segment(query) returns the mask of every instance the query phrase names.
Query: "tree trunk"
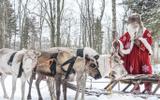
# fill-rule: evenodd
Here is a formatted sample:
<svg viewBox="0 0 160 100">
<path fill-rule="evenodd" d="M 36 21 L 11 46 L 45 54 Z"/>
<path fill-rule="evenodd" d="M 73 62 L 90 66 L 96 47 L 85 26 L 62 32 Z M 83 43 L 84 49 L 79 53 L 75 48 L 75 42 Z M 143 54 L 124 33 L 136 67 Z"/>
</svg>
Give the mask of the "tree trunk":
<svg viewBox="0 0 160 100">
<path fill-rule="evenodd" d="M 114 40 L 116 37 L 116 0 L 112 0 L 112 39 Z"/>
<path fill-rule="evenodd" d="M 17 30 L 17 23 L 16 26 L 14 30 L 15 34 L 14 32 L 14 39 L 13 48 L 16 49 L 16 42 Z M 14 0 L 14 10 L 16 10 L 16 0 Z M 16 12 L 14 12 L 14 17 L 16 17 Z"/>
<path fill-rule="evenodd" d="M 39 29 L 40 27 L 39 38 L 39 46 L 40 48 L 38 49 L 42 49 L 42 33 L 44 20 L 44 16 L 47 14 L 45 13 L 44 13 L 43 9 L 42 0 L 40 2 L 40 15 L 42 15 L 43 15 L 43 17 L 41 16 L 40 17 L 40 23 L 39 27 L 40 25 Z"/>
<path fill-rule="evenodd" d="M 22 19 L 21 10 L 22 0 L 19 0 L 18 5 L 18 10 L 19 24 L 19 35 L 21 36 L 20 39 L 20 48 L 21 50 L 23 48 L 22 43 L 23 45 L 22 41 L 23 43 L 22 39 L 23 41 L 22 36 L 22 22 L 21 24 Z"/>
<path fill-rule="evenodd" d="M 61 0 L 57 0 L 57 39 L 56 43 L 57 41 L 56 46 L 60 46 L 60 21 L 61 17 L 60 12 L 60 4 Z"/>
<path fill-rule="evenodd" d="M 51 35 L 51 47 L 55 47 L 56 46 L 55 41 L 55 17 L 56 17 L 54 13 L 55 11 L 55 1 L 53 0 L 53 4 L 51 0 L 49 0 L 50 16 L 50 19 L 49 20 L 51 25 L 50 29 Z"/>
<path fill-rule="evenodd" d="M 29 19 L 27 15 L 27 11 L 28 1 L 30 0 L 26 0 L 26 1 L 23 11 L 24 9 L 23 16 L 24 16 L 22 20 L 21 27 L 21 33 L 22 31 L 21 35 L 22 33 L 21 38 L 21 48 L 20 49 L 24 48 L 28 48 L 28 32 L 29 34 L 28 30 L 29 32 L 28 26 L 29 28 Z"/>
</svg>

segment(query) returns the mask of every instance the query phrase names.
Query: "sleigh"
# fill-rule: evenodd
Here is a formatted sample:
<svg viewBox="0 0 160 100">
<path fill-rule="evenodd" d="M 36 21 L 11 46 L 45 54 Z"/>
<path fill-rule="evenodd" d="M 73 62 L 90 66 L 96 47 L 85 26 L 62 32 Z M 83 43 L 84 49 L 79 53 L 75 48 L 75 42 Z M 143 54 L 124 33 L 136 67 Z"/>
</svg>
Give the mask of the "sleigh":
<svg viewBox="0 0 160 100">
<path fill-rule="evenodd" d="M 153 95 L 159 98 L 160 98 L 160 93 L 158 93 L 158 91 L 160 87 L 160 76 L 156 74 L 150 75 L 139 74 L 137 75 L 130 75 L 124 76 L 118 79 L 109 79 L 111 80 L 104 89 L 94 89 L 86 88 L 85 90 L 85 94 L 88 95 L 92 95 L 99 96 L 103 94 L 104 95 L 110 95 L 112 93 L 116 93 L 128 95 L 130 94 L 136 96 L 144 98 L 146 98 L 150 96 L 154 96 Z M 146 93 L 145 92 L 144 90 L 137 94 L 133 94 L 132 91 L 132 89 L 133 85 L 138 84 L 136 85 L 141 85 L 146 82 L 150 82 L 155 86 L 151 88 L 153 89 L 152 90 L 150 94 Z M 76 91 L 76 85 L 69 83 L 67 83 L 67 86 L 71 89 Z M 121 84 L 125 84 L 125 86 L 120 90 L 114 90 L 115 87 L 119 85 L 119 83 Z"/>
</svg>

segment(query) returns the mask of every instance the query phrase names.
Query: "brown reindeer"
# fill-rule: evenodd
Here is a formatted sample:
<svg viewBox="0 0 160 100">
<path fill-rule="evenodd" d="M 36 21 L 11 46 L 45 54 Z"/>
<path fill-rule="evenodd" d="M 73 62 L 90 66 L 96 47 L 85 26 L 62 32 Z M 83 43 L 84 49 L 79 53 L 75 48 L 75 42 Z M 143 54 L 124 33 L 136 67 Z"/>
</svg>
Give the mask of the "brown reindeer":
<svg viewBox="0 0 160 100">
<path fill-rule="evenodd" d="M 98 68 L 99 68 L 99 66 L 96 59 L 88 57 L 87 55 L 85 58 L 85 61 L 83 57 L 77 57 L 75 61 L 75 63 L 73 67 L 73 68 L 75 71 L 76 75 L 77 89 L 76 93 L 75 100 L 78 100 L 79 93 L 80 89 L 82 90 L 82 94 L 81 99 L 84 100 L 84 96 L 86 84 L 86 80 L 87 74 L 95 79 L 97 79 L 101 78 L 101 75 Z M 67 95 L 67 91 L 66 87 L 67 88 L 66 84 L 68 80 L 66 79 L 59 78 L 59 80 L 56 80 L 56 87 L 60 87 L 60 84 L 58 83 L 62 83 L 63 84 L 63 88 L 64 100 L 67 100 L 66 93 Z M 59 95 L 60 97 L 60 93 L 58 92 L 57 95 L 57 100 L 60 100 Z M 59 90 L 61 89 L 56 89 L 56 91 L 60 91 Z M 63 80 L 60 80 L 61 79 Z"/>
<path fill-rule="evenodd" d="M 99 66 L 98 65 L 97 60 L 95 56 L 91 56 L 90 51 L 87 52 L 89 52 L 88 54 L 90 55 L 84 55 L 86 56 L 84 57 L 79 56 L 79 57 L 72 56 L 74 55 L 72 54 L 76 55 L 73 52 L 74 50 L 66 48 L 52 48 L 50 52 L 58 52 L 57 49 L 64 51 L 70 51 L 70 53 L 63 52 L 61 55 L 57 56 L 57 58 L 56 75 L 54 76 L 55 78 L 56 86 L 56 90 L 57 100 L 59 100 L 60 94 L 60 87 L 61 83 L 63 84 L 64 98 L 64 100 L 66 100 L 66 84 L 64 84 L 68 81 L 72 81 L 69 79 L 73 79 L 71 80 L 75 79 L 70 77 L 75 76 L 74 74 L 76 73 L 77 75 L 77 84 L 79 88 L 77 89 L 76 98 L 77 98 L 79 93 L 80 85 L 79 80 L 82 84 L 83 81 L 82 91 L 83 90 L 82 98 L 84 98 L 85 79 L 85 76 L 87 72 L 88 74 L 96 79 L 101 77 L 101 75 L 98 69 Z M 72 61 L 72 58 L 74 61 L 74 63 L 73 68 L 70 69 L 69 67 L 70 63 L 67 64 L 63 66 L 60 66 L 67 60 Z M 42 64 L 38 64 L 37 69 L 40 67 L 46 66 L 50 66 L 51 63 L 44 63 L 46 64 L 42 66 Z M 53 85 L 52 83 L 52 88 L 48 88 L 51 89 L 50 92 L 50 93 L 54 92 L 53 89 Z M 69 74 L 66 79 L 66 75 L 68 71 L 69 68 Z M 39 96 L 39 100 L 42 100 L 42 98 L 40 94 Z M 39 78 L 37 86 L 39 83 L 42 78 Z M 42 73 L 40 74 L 44 74 L 46 73 Z M 50 97 L 54 97 L 54 95 Z M 38 70 L 35 71 L 39 72 Z M 38 92 L 39 95 L 40 92 Z M 74 57 L 75 59 L 73 59 Z M 37 87 L 39 87 L 38 85 Z M 39 91 L 39 89 L 37 90 Z M 95 54 L 95 51 L 94 52 Z"/>
<path fill-rule="evenodd" d="M 55 77 L 54 73 L 55 75 L 55 73 L 52 72 L 51 69 L 50 70 L 52 64 L 55 64 L 60 65 L 61 64 L 70 58 L 74 56 L 73 55 L 69 49 L 65 50 L 62 48 L 58 48 L 60 49 L 55 48 L 55 49 L 52 48 L 46 52 L 42 52 L 40 57 L 38 59 L 38 63 L 35 70 L 34 71 L 31 78 L 30 79 L 29 89 L 28 96 L 28 97 L 26 98 L 31 99 L 31 88 L 33 80 L 35 76 L 35 73 L 38 73 L 38 77 L 36 81 L 36 86 L 39 98 L 39 100 L 42 100 L 42 98 L 39 87 L 40 81 L 46 77 L 46 76 Z M 61 69 L 60 66 L 58 66 L 60 67 L 56 66 L 56 73 L 63 74 Z M 51 84 L 53 89 L 53 87 L 51 80 L 50 82 L 51 78 L 50 77 L 47 82 L 50 87 Z M 50 91 L 54 91 L 50 89 L 52 88 L 49 88 L 51 96 L 52 99 L 55 98 L 54 94 Z"/>
</svg>

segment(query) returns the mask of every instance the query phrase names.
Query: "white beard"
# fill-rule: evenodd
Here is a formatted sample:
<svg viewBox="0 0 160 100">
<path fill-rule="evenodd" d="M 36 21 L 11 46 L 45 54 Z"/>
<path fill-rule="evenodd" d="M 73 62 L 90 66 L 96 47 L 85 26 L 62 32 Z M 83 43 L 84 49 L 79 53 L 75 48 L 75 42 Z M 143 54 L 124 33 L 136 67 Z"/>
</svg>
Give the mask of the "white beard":
<svg viewBox="0 0 160 100">
<path fill-rule="evenodd" d="M 131 24 L 130 23 L 127 27 L 128 32 L 130 35 L 131 39 L 135 39 L 134 38 L 138 32 L 139 31 L 139 27 L 133 28 L 135 27 Z"/>
</svg>

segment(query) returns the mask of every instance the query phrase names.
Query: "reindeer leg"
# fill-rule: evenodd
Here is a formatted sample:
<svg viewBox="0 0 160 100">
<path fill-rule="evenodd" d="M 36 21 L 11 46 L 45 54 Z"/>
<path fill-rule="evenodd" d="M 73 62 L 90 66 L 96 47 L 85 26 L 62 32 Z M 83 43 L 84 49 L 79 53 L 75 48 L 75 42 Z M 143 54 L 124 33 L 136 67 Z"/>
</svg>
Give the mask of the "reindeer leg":
<svg viewBox="0 0 160 100">
<path fill-rule="evenodd" d="M 30 78 L 29 89 L 27 99 L 29 100 L 33 99 L 31 97 L 31 90 L 34 77 L 34 74 L 32 72 L 32 76 Z"/>
<path fill-rule="evenodd" d="M 21 79 L 21 87 L 22 99 L 20 100 L 25 100 L 25 83 L 27 79 L 26 78 L 24 75 L 25 74 L 22 74 Z"/>
<path fill-rule="evenodd" d="M 82 87 L 82 93 L 81 100 L 82 100 L 86 99 L 84 98 L 85 92 L 86 82 L 86 78 L 87 76 L 85 72 L 85 76 L 84 74 L 81 81 L 82 85 L 81 83 Z"/>
<path fill-rule="evenodd" d="M 82 74 L 81 73 L 77 73 L 77 79 L 76 77 L 77 84 L 77 88 L 76 93 L 75 100 L 78 100 L 80 88 L 81 84 L 81 80 Z"/>
<path fill-rule="evenodd" d="M 12 78 L 12 90 L 11 99 L 9 100 L 14 100 L 14 96 L 16 89 L 16 87 L 17 75 L 13 75 Z"/>
<path fill-rule="evenodd" d="M 79 81 L 77 81 L 77 88 L 76 93 L 75 100 L 78 100 L 80 88 L 80 84 L 81 85 Z"/>
<path fill-rule="evenodd" d="M 64 100 L 67 100 L 66 94 L 67 96 L 67 82 L 64 78 L 63 83 L 63 90 Z"/>
<path fill-rule="evenodd" d="M 4 98 L 8 99 L 9 98 L 7 94 L 4 82 L 6 77 L 7 76 L 2 74 L 1 79 L 1 83 L 3 90 L 4 94 Z"/>
<path fill-rule="evenodd" d="M 43 100 L 43 98 L 42 98 L 39 86 L 40 83 L 43 78 L 44 77 L 40 74 L 38 74 L 38 77 L 35 84 L 36 84 L 36 88 L 38 93 L 39 99 L 39 100 Z"/>
<path fill-rule="evenodd" d="M 54 88 L 54 80 L 52 78 L 48 78 L 47 83 L 50 94 L 51 98 L 51 100 L 56 100 L 56 98 Z"/>
<path fill-rule="evenodd" d="M 60 91 L 61 79 L 61 75 L 56 75 L 56 92 L 57 100 L 60 100 Z"/>
</svg>

